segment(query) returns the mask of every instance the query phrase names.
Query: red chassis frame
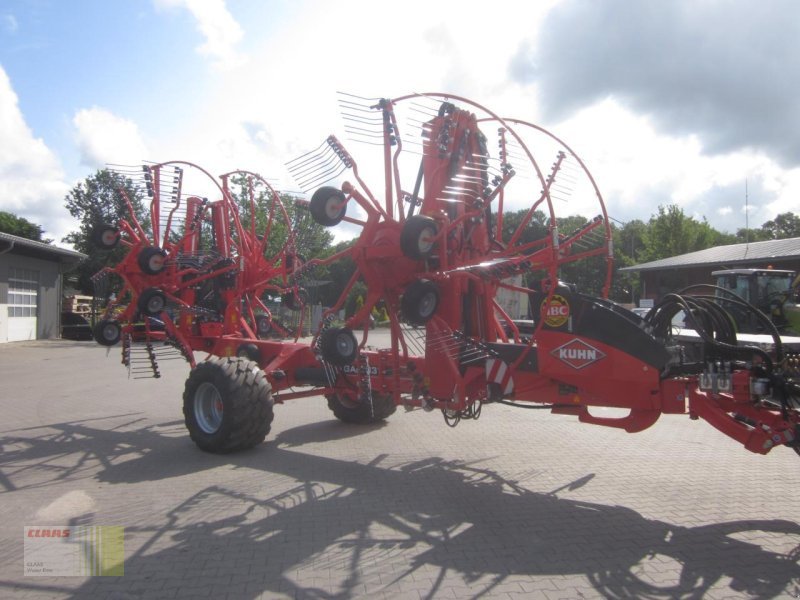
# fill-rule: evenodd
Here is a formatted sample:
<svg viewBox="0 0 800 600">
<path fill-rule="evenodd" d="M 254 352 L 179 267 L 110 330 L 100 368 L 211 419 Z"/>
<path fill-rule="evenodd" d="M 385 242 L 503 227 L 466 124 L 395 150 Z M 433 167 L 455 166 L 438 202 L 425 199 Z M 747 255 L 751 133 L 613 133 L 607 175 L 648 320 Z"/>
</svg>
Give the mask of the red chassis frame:
<svg viewBox="0 0 800 600">
<path fill-rule="evenodd" d="M 210 207 L 217 252 L 225 262 L 204 270 L 182 268 L 177 261 L 156 280 L 164 298 L 183 310 L 175 321 L 159 306 L 151 312 L 164 317 L 164 332 L 154 331 L 145 323 L 145 339 L 177 344 L 194 367 L 194 350 L 222 357 L 246 354 L 266 374 L 276 402 L 322 394 L 351 406 L 388 398 L 396 405 L 441 410 L 448 424 L 479 416 L 482 403 L 498 402 L 525 403 L 576 416 L 583 422 L 638 432 L 652 425 L 662 413 L 700 417 L 753 452 L 766 453 L 776 445 L 795 445 L 799 415 L 792 404 L 772 395 L 772 372 L 765 372 L 764 356 L 720 358 L 709 368 L 686 364 L 677 342 L 655 336 L 646 322 L 602 299 L 608 294 L 612 260 L 611 230 L 601 195 L 587 169 L 571 149 L 550 133 L 525 121 L 502 118 L 466 99 L 434 93 L 378 101 L 365 109 L 378 116 L 384 168 L 383 203 L 365 184 L 351 155 L 333 135 L 327 139 L 321 159 L 306 155 L 288 167 L 306 183 L 324 183 L 334 157 L 355 181 L 318 188 L 307 206 L 318 223 L 333 226 L 343 221 L 361 227 L 361 234 L 347 251 L 300 266 L 288 243 L 276 259 L 265 261 L 263 253 L 268 237 L 243 228 L 226 183 L 220 189 L 223 199 Z M 347 257 L 355 261 L 356 271 L 310 343 L 257 339 L 253 306 L 274 277 L 287 287 L 293 274 Z M 553 193 L 568 162 L 576 166 L 599 205 L 599 215 L 569 235 L 558 232 Z M 440 103 L 421 126 L 421 158 L 415 178 L 403 180 L 403 141 L 399 133 L 397 107 L 423 99 Z M 137 257 L 150 243 L 135 220 L 119 225 L 132 251 L 114 272 L 122 276 L 135 300 L 154 287 L 152 274 L 143 274 Z M 558 281 L 565 266 L 587 260 L 600 261 L 601 298 L 585 296 Z M 531 297 L 534 328 L 526 336 L 495 299 L 501 288 Z M 194 310 L 199 284 L 226 279 L 218 294 L 225 308 L 220 319 L 208 320 Z M 370 313 L 379 304 L 387 309 L 391 341 L 389 349 L 368 348 Z M 358 280 L 364 280 L 368 293 L 362 307 L 339 328 L 331 324 Z M 528 147 L 530 131 L 545 137 L 559 149 L 547 176 Z M 153 240 L 169 257 L 198 246 L 198 232 L 189 227 L 175 246 Z M 524 196 L 528 209 L 514 228 L 505 228 L 504 207 Z M 499 158 L 491 159 L 483 127 L 496 126 Z M 591 414 L 592 407 L 626 408 L 629 414 L 616 419 Z M 545 234 L 531 240 L 525 231 L 543 213 Z M 131 321 L 142 302 L 131 302 L 120 320 Z M 348 204 L 357 205 L 360 215 L 346 216 Z M 204 214 L 189 198 L 189 213 Z M 521 158 L 522 166 L 512 167 L 510 157 Z M 529 176 L 521 192 L 515 184 Z M 360 343 L 351 331 L 362 328 Z"/>
</svg>

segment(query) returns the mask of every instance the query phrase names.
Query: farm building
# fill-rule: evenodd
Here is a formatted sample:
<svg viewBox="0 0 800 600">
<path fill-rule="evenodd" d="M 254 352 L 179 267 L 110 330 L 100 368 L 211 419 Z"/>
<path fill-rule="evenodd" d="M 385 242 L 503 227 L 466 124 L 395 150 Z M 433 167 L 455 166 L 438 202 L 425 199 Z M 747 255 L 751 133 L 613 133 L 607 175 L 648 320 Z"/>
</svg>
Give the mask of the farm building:
<svg viewBox="0 0 800 600">
<path fill-rule="evenodd" d="M 26 340 L 56 338 L 60 336 L 60 323 L 63 273 L 71 269 L 86 256 L 78 252 L 53 246 L 6 233 L 0 232 L 0 343 Z"/>
<path fill-rule="evenodd" d="M 800 238 L 782 239 L 721 246 L 667 258 L 620 269 L 619 272 L 639 272 L 641 276 L 641 299 L 651 299 L 656 301 L 668 293 L 677 291 L 690 285 L 714 282 L 710 273 L 717 270 L 739 268 L 783 269 L 800 272 Z"/>
</svg>

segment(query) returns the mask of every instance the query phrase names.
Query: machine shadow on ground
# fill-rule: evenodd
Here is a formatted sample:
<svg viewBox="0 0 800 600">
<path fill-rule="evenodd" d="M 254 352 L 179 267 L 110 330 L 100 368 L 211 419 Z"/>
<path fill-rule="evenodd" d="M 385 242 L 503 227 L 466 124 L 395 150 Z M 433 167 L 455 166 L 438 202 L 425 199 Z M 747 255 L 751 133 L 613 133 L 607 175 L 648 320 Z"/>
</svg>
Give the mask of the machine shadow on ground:
<svg viewBox="0 0 800 600">
<path fill-rule="evenodd" d="M 435 599 L 442 587 L 460 580 L 473 598 L 486 595 L 505 583 L 531 577 L 583 574 L 597 595 L 609 598 L 701 598 L 722 579 L 743 596 L 770 598 L 795 589 L 800 579 L 799 548 L 784 556 L 736 536 L 753 532 L 782 536 L 800 536 L 800 525 L 786 520 L 744 520 L 688 528 L 645 517 L 629 508 L 559 498 L 558 490 L 592 483 L 592 472 L 552 493 L 532 492 L 495 471 L 462 461 L 433 458 L 412 462 L 394 461 L 391 455 L 377 455 L 367 464 L 330 458 L 295 450 L 304 444 L 357 433 L 362 428 L 314 423 L 283 432 L 277 440 L 254 450 L 227 456 L 213 456 L 197 451 L 185 438 L 172 436 L 173 423 L 138 429 L 136 415 L 127 415 L 126 428 L 102 429 L 103 422 L 81 421 L 48 426 L 59 433 L 29 438 L 23 430 L 0 440 L 9 450 L 0 461 L 8 483 L 17 467 L 42 470 L 41 487 L 80 476 L 117 484 L 141 481 L 146 473 L 158 481 L 226 464 L 254 472 L 247 479 L 258 482 L 259 472 L 294 482 L 277 493 L 263 490 L 247 494 L 223 485 L 209 485 L 172 506 L 161 525 L 128 529 L 145 543 L 125 560 L 125 578 L 92 578 L 77 589 L 60 588 L 71 597 L 106 597 L 121 593 L 146 595 L 153 582 L 173 576 L 182 594 L 228 581 L 242 598 L 255 598 L 264 593 L 284 594 L 298 598 L 351 598 L 401 592 L 406 584 L 430 578 L 420 596 Z M 643 563 L 656 560 L 676 574 L 668 584 L 657 584 L 644 575 Z M 61 589 L 54 584 L 0 582 L 7 589 Z M 90 454 L 100 462 L 91 473 L 85 465 Z M 219 559 L 209 565 L 209 553 Z M 16 489 L 6 483 L 5 494 Z"/>
</svg>

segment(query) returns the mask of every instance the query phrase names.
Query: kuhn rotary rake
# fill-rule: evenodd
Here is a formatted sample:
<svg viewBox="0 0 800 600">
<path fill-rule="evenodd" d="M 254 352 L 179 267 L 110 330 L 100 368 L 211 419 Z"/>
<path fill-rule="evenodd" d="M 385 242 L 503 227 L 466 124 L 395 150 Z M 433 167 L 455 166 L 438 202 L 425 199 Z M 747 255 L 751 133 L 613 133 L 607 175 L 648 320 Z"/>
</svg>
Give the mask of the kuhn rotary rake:
<svg viewBox="0 0 800 600">
<path fill-rule="evenodd" d="M 501 288 L 526 296 L 534 291 L 524 281 L 535 282 L 539 293 L 546 289 L 552 319 L 568 308 L 555 293 L 562 266 L 594 257 L 602 295 L 608 292 L 611 269 L 611 231 L 600 194 L 578 157 L 555 137 L 530 124 L 503 119 L 478 106 L 460 99 L 479 114 L 456 107 L 450 99 L 434 95 L 406 97 L 365 106 L 352 97 L 342 101 L 352 133 L 381 140 L 385 165 L 382 203 L 360 177 L 354 160 L 335 137 L 329 137 L 321 149 L 288 164 L 303 189 L 318 184 L 319 180 L 351 170 L 356 183 L 345 182 L 340 189 L 321 186 L 312 196 L 309 208 L 319 224 L 335 225 L 344 219 L 363 228 L 354 246 L 344 252 L 358 267 L 331 314 L 338 310 L 359 277 L 369 290 L 362 308 L 341 328 L 328 328 L 320 334 L 319 343 L 325 362 L 342 367 L 350 364 L 365 346 L 368 331 L 364 326 L 374 306 L 386 306 L 392 337 L 391 352 L 370 358 L 368 353 L 360 353 L 368 362 L 387 365 L 391 376 L 360 383 L 362 388 L 377 389 L 392 396 L 394 403 L 442 409 L 449 423 L 477 414 L 489 388 L 496 400 L 513 392 L 516 371 L 533 356 L 533 337 L 523 343 L 517 326 L 495 297 Z M 565 203 L 570 188 L 575 188 L 593 203 L 598 216 L 567 236 L 558 232 L 554 205 L 556 189 Z M 525 142 L 532 132 L 540 136 L 542 144 L 552 150 L 550 171 L 545 174 Z M 353 382 L 342 374 L 332 386 L 352 404 Z M 407 103 L 405 116 L 416 136 L 400 136 L 400 109 Z M 504 217 L 504 206 L 526 207 L 512 225 Z M 349 199 L 361 208 L 362 218 L 345 217 Z M 403 328 L 402 323 L 427 327 L 424 337 Z M 365 328 L 360 344 L 350 331 Z M 493 130 L 493 144 L 481 129 Z M 496 158 L 490 155 L 489 145 L 498 147 Z M 585 203 L 571 209 L 587 209 Z M 492 347 L 496 341 L 508 347 Z"/>
<path fill-rule="evenodd" d="M 185 349 L 205 350 L 215 357 L 194 367 L 184 392 L 184 412 L 191 437 L 202 449 L 220 452 L 249 447 L 262 441 L 269 430 L 273 402 L 324 394 L 337 419 L 366 424 L 387 418 L 399 406 L 441 411 L 448 425 L 479 417 L 483 404 L 496 402 L 578 416 L 580 421 L 638 432 L 653 424 L 662 413 L 684 413 L 704 419 L 754 452 L 766 453 L 779 444 L 797 448 L 800 398 L 796 357 L 785 357 L 777 337 L 772 355 L 759 348 L 738 346 L 723 312 L 711 299 L 670 296 L 645 320 L 607 301 L 612 265 L 611 230 L 601 195 L 587 169 L 571 149 L 546 130 L 521 120 L 501 117 L 466 99 L 437 93 L 368 101 L 348 95 L 341 100 L 350 136 L 379 148 L 383 177 L 378 189 L 367 186 L 355 161 L 336 136 L 287 165 L 301 188 L 313 192 L 307 208 L 320 225 L 360 228 L 352 247 L 325 260 L 314 259 L 295 268 L 294 276 L 347 257 L 357 266 L 338 302 L 327 311 L 311 342 L 258 340 L 239 304 L 253 304 L 255 262 L 237 259 L 258 238 L 242 228 L 234 211 L 212 213 L 216 232 L 225 231 L 230 218 L 236 227 L 232 240 L 248 239 L 233 251 L 216 248 L 222 259 L 234 260 L 203 274 L 191 272 L 193 291 L 204 281 L 226 280 L 220 322 L 193 314 L 197 299 L 163 283 L 159 289 L 188 315 L 186 327 L 165 317 L 164 341 Z M 369 347 L 370 313 L 379 305 L 389 317 L 390 348 Z M 670 320 L 684 309 L 702 342 L 687 347 L 671 336 Z M 367 291 L 362 306 L 342 324 L 335 321 L 357 281 L 363 281 Z M 168 302 L 148 306 L 142 284 L 151 274 L 126 278 L 138 295 L 137 310 L 163 316 Z M 597 215 L 562 233 L 556 213 Z M 589 273 L 594 287 L 583 293 L 564 280 Z M 626 409 L 618 418 L 591 414 L 591 407 Z M 165 249 L 166 257 L 180 255 L 184 241 Z M 136 266 L 147 245 L 133 245 Z M 133 238 L 137 228 L 124 226 L 125 234 Z M 186 275 L 169 280 L 179 287 Z M 520 303 L 500 301 L 502 294 Z M 518 314 L 529 301 L 528 315 Z"/>
<path fill-rule="evenodd" d="M 94 329 L 98 343 L 111 346 L 123 340 L 123 362 L 134 370 L 136 342 L 142 343 L 144 370 L 158 377 L 158 354 L 164 357 L 180 352 L 194 367 L 193 350 L 212 348 L 220 336 L 232 334 L 255 338 L 273 332 L 288 338 L 288 332 L 275 321 L 262 299 L 265 293 L 280 294 L 294 308 L 300 308 L 306 293 L 293 284 L 292 274 L 300 265 L 290 219 L 277 192 L 258 174 L 241 171 L 221 175 L 219 183 L 205 171 L 189 163 L 171 162 L 145 166 L 140 169 L 117 169 L 118 174 L 139 187 L 151 198 L 147 227 L 140 223 L 126 195 L 129 217 L 114 225 L 101 225 L 93 233 L 95 243 L 106 250 L 122 244 L 129 248 L 125 258 L 114 267 L 107 267 L 93 277 L 99 297 L 109 297 L 114 281 L 119 286 Z M 184 190 L 187 170 L 211 183 L 211 190 L 219 193 L 220 199 L 212 202 Z M 267 206 L 262 230 L 258 230 L 257 193 L 261 204 Z M 241 199 L 242 208 L 234 200 L 235 191 Z M 167 342 L 167 350 L 156 342 Z M 272 235 L 279 228 L 281 235 Z"/>
</svg>

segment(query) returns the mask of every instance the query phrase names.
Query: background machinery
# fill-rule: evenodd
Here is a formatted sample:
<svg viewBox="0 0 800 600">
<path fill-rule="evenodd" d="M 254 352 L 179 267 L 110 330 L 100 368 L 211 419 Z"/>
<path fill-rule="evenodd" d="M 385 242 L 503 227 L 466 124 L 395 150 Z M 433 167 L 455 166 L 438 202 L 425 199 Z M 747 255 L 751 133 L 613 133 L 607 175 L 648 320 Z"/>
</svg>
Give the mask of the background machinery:
<svg viewBox="0 0 800 600">
<path fill-rule="evenodd" d="M 739 268 L 714 271 L 712 273 L 716 286 L 732 292 L 747 302 L 757 307 L 761 312 L 769 317 L 779 332 L 790 335 L 800 335 L 800 277 L 792 270 Z M 769 328 L 751 312 L 738 310 L 736 304 L 730 303 L 725 307 L 736 322 L 739 331 L 745 333 L 763 333 Z"/>
</svg>

